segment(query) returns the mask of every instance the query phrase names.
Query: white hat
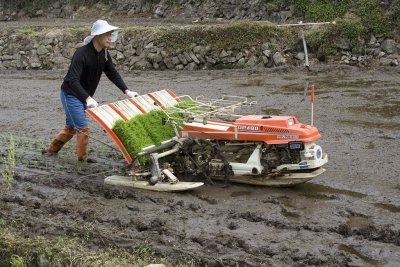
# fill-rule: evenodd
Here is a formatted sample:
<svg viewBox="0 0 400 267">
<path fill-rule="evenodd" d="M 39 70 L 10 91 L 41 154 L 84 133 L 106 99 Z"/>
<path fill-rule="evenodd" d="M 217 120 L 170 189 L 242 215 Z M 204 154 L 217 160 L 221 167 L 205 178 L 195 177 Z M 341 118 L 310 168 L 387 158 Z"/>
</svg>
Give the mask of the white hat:
<svg viewBox="0 0 400 267">
<path fill-rule="evenodd" d="M 96 20 L 98 21 L 94 22 L 91 30 L 91 34 L 84 39 L 84 45 L 90 43 L 95 36 L 112 31 L 111 42 L 115 42 L 116 41 L 118 36 L 118 31 L 116 30 L 120 28 L 110 25 L 107 21 L 103 20 Z"/>
</svg>

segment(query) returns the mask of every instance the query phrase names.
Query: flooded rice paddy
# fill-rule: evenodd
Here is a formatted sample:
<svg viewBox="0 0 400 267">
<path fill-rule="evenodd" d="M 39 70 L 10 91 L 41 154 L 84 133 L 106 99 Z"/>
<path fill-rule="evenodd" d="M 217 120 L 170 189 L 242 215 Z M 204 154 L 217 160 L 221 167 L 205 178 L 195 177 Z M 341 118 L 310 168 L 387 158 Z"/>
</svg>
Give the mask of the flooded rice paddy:
<svg viewBox="0 0 400 267">
<path fill-rule="evenodd" d="M 246 96 L 252 101 L 258 101 L 257 106 L 243 109 L 243 114 L 294 115 L 302 122 L 310 123 L 310 103 L 303 96 L 305 82 L 315 83 L 314 121 L 322 136 L 318 143 L 331 157 L 325 173 L 310 182 L 291 188 L 269 188 L 232 184 L 226 188 L 219 184 L 208 184 L 196 190 L 177 194 L 153 192 L 104 185 L 103 180 L 108 175 L 123 172 L 126 165 L 118 152 L 95 140 L 91 140 L 90 155 L 98 160 L 98 164 L 77 164 L 74 157 L 74 139 L 55 158 L 46 158 L 39 154 L 65 122 L 58 96 L 63 73 L 59 71 L 38 71 L 0 72 L 0 153 L 3 160 L 9 151 L 10 141 L 15 143 L 15 176 L 11 188 L 0 200 L 0 218 L 6 221 L 17 220 L 25 225 L 30 236 L 42 235 L 49 238 L 67 235 L 80 236 L 82 225 L 91 225 L 90 246 L 95 247 L 131 247 L 146 242 L 160 255 L 176 260 L 195 259 L 198 265 L 223 266 L 400 266 L 400 181 L 398 167 L 399 161 L 400 118 L 399 114 L 400 68 L 360 69 L 344 66 L 325 66 L 308 71 L 295 68 L 281 68 L 258 71 L 229 70 L 185 72 L 142 72 L 122 73 L 129 88 L 140 93 L 170 88 L 178 95 L 187 94 L 192 96 L 228 94 Z M 94 98 L 101 104 L 124 99 L 124 95 L 104 78 Z M 90 121 L 93 135 L 99 141 L 112 145 L 112 141 L 94 121 Z"/>
</svg>

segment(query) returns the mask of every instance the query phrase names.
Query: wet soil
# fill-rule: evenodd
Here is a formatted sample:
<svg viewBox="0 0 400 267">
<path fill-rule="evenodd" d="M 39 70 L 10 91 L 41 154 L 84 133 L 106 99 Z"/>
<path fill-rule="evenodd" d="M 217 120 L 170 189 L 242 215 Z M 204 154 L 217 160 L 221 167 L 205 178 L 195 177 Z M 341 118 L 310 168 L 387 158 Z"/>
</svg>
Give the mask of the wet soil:
<svg viewBox="0 0 400 267">
<path fill-rule="evenodd" d="M 105 144 L 91 139 L 90 156 L 98 160 L 98 164 L 77 164 L 74 157 L 75 140 L 70 141 L 57 157 L 43 157 L 40 152 L 64 124 L 63 112 L 57 96 L 64 72 L 60 71 L 0 71 L 0 155 L 7 156 L 10 142 L 14 142 L 16 149 L 15 177 L 11 189 L 0 198 L 0 218 L 7 221 L 15 220 L 24 224 L 30 236 L 42 235 L 51 238 L 62 235 L 85 238 L 93 249 L 112 246 L 131 247 L 147 242 L 160 255 L 177 260 L 196 259 L 196 265 L 225 266 L 400 266 L 400 182 L 397 166 L 400 161 L 398 141 L 400 137 L 399 99 L 400 87 L 400 68 L 359 69 L 346 66 L 323 66 L 309 72 L 296 68 L 280 68 L 264 70 L 233 70 L 182 72 L 136 72 L 122 73 L 130 89 L 141 93 L 168 88 L 180 94 L 216 96 L 222 94 L 242 95 L 258 102 L 257 106 L 241 110 L 244 114 L 295 115 L 304 123 L 310 123 L 310 100 L 302 101 L 305 81 L 315 82 L 316 92 L 314 122 L 323 137 L 318 142 L 330 157 L 326 172 L 310 182 L 291 188 L 270 188 L 233 184 L 225 188 L 219 183 L 206 185 L 193 191 L 180 193 L 161 193 L 104 185 L 103 180 L 108 175 L 123 172 L 126 165 L 120 154 L 107 146 L 114 144 L 95 122 L 91 121 L 92 136 Z M 109 103 L 125 97 L 104 77 L 94 98 L 101 103 Z"/>
</svg>

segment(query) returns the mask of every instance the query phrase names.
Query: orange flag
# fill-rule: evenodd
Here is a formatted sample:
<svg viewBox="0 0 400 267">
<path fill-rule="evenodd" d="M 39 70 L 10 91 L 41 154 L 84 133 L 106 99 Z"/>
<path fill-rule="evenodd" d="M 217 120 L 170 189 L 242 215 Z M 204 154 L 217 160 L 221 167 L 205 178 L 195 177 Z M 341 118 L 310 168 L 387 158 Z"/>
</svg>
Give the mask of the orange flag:
<svg viewBox="0 0 400 267">
<path fill-rule="evenodd" d="M 314 84 L 312 84 L 311 87 L 310 101 L 313 103 L 314 103 Z"/>
</svg>

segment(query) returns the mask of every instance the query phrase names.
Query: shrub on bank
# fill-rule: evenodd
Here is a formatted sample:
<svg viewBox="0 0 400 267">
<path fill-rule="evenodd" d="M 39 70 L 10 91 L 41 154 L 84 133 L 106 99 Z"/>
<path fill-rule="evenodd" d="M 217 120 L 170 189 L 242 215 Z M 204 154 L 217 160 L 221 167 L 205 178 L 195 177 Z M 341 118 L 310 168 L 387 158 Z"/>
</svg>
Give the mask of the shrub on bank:
<svg viewBox="0 0 400 267">
<path fill-rule="evenodd" d="M 330 24 L 325 27 L 315 30 L 310 31 L 306 35 L 311 50 L 316 52 L 317 56 L 320 60 L 325 61 L 330 57 L 335 56 L 339 50 L 343 50 L 350 51 L 357 54 L 361 53 L 364 48 L 364 40 L 366 37 L 366 31 L 359 18 L 349 18 L 347 19 L 338 19 L 335 24 Z"/>
<path fill-rule="evenodd" d="M 393 36 L 393 31 L 399 33 L 400 19 L 399 21 L 400 9 L 400 1 L 396 0 L 397 4 L 393 3 L 388 9 L 390 13 L 388 17 L 380 6 L 380 1 L 372 0 L 358 0 L 354 1 L 350 0 L 341 0 L 337 1 L 331 0 L 291 0 L 292 7 L 295 15 L 305 18 L 306 21 L 331 21 L 336 20 L 339 18 L 343 18 L 351 14 L 353 14 L 359 18 L 361 23 L 367 32 L 375 34 L 383 34 L 388 37 Z"/>
<path fill-rule="evenodd" d="M 346 12 L 350 9 L 352 1 L 350 0 L 341 0 L 337 1 L 327 0 L 318 1 L 312 0 L 290 0 L 292 5 L 294 14 L 297 16 L 304 17 L 306 21 L 331 21 L 339 17 L 344 16 Z"/>
</svg>

